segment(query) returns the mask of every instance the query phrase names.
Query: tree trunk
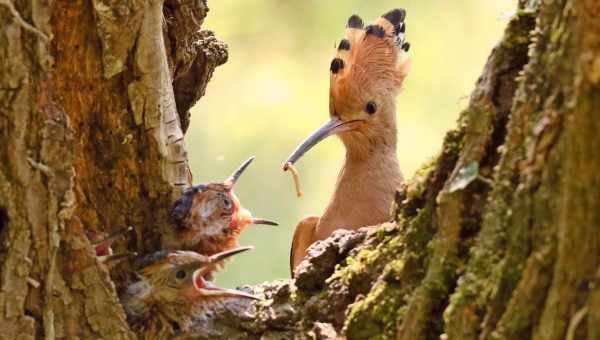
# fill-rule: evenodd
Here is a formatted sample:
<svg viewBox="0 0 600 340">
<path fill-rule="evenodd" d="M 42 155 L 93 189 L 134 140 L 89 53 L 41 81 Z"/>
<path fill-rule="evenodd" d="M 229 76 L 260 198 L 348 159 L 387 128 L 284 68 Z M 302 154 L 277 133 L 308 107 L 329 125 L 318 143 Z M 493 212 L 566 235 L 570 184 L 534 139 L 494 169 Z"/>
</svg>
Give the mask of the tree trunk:
<svg viewBox="0 0 600 340">
<path fill-rule="evenodd" d="M 207 315 L 198 315 L 194 330 L 178 338 L 333 338 L 344 336 L 350 339 L 600 339 L 600 139 L 596 134 L 600 129 L 600 3 L 594 0 L 521 1 L 500 43 L 493 49 L 467 109 L 460 114 L 457 128 L 446 135 L 440 156 L 422 168 L 397 196 L 395 220 L 376 228 L 340 232 L 311 247 L 295 278 L 246 288 L 266 299 L 256 302 L 229 300 Z M 110 276 L 104 266 L 98 264 L 86 233 L 134 225 L 136 233 L 115 248 L 147 252 L 159 248 L 161 234 L 169 231 L 165 210 L 180 188 L 190 184 L 182 137 L 189 120 L 188 108 L 201 96 L 214 67 L 226 60 L 226 48 L 209 33 L 197 30 L 207 10 L 204 3 L 181 0 L 65 2 L 17 1 L 13 11 L 10 0 L 0 0 L 0 15 L 4 28 L 0 36 L 0 212 L 1 242 L 0 337 L 133 338 L 115 293 L 132 271 L 126 262 L 113 269 Z"/>
<path fill-rule="evenodd" d="M 88 236 L 133 225 L 135 232 L 115 246 L 117 251 L 132 250 L 142 254 L 159 248 L 161 235 L 168 225 L 166 208 L 174 197 L 191 182 L 183 139 L 189 120 L 188 110 L 202 94 L 214 68 L 227 59 L 226 46 L 200 27 L 208 10 L 204 2 L 183 0 L 119 1 L 102 0 L 80 1 L 0 0 L 0 151 L 0 211 L 1 243 L 0 338 L 87 338 L 128 339 L 136 337 L 130 330 L 116 294 L 132 270 L 126 261 L 109 271 L 97 262 Z"/>
</svg>

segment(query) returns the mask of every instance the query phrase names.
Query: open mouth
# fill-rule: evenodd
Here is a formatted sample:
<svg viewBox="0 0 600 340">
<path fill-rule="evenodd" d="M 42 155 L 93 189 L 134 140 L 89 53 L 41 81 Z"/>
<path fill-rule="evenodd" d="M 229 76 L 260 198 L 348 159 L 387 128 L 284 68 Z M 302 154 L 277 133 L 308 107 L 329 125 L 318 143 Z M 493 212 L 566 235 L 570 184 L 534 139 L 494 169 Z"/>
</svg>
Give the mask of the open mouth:
<svg viewBox="0 0 600 340">
<path fill-rule="evenodd" d="M 194 281 L 194 287 L 199 291 L 203 289 L 206 289 L 208 285 L 208 283 L 203 277 L 201 270 L 199 270 L 194 273 L 193 283 Z"/>
<path fill-rule="evenodd" d="M 211 282 L 205 279 L 204 276 L 208 273 L 213 271 L 217 265 L 218 265 L 228 258 L 254 248 L 249 246 L 247 247 L 240 247 L 221 252 L 210 256 L 208 262 L 197 263 L 201 266 L 193 272 L 192 280 L 194 289 L 198 295 L 206 297 L 234 297 L 259 300 L 260 298 L 248 293 L 242 291 L 217 287 Z"/>
<path fill-rule="evenodd" d="M 204 296 L 223 297 L 233 297 L 251 299 L 256 300 L 260 300 L 260 298 L 251 294 L 238 290 L 221 288 L 216 286 L 209 281 L 205 280 L 200 270 L 199 270 L 194 273 L 194 286 L 199 293 Z"/>
</svg>

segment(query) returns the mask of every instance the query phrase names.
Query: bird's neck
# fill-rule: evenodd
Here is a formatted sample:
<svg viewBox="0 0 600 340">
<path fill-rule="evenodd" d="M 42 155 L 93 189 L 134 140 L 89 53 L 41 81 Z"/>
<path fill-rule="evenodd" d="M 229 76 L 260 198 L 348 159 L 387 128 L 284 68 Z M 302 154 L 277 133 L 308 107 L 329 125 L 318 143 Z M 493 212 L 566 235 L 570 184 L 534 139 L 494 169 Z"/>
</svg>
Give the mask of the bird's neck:
<svg viewBox="0 0 600 340">
<path fill-rule="evenodd" d="M 397 141 L 395 120 L 373 131 L 355 136 L 351 139 L 342 137 L 346 148 L 346 157 L 338 178 L 333 196 L 320 221 L 316 236 L 320 239 L 328 236 L 334 230 L 340 228 L 355 229 L 364 226 L 377 224 L 390 220 L 389 211 L 396 190 L 398 190 L 403 180 L 397 159 L 396 148 Z"/>
<path fill-rule="evenodd" d="M 330 205 L 339 205 L 343 202 L 347 202 L 342 206 L 368 209 L 376 206 L 384 200 L 391 200 L 403 179 L 397 158 L 396 147 L 396 135 L 388 139 L 386 144 L 378 144 L 372 145 L 370 151 L 347 149 L 346 156 L 338 177 L 333 197 Z M 353 192 L 360 193 L 365 197 L 369 197 L 371 199 L 365 199 L 348 194 Z M 390 208 L 386 205 L 385 209 Z"/>
<path fill-rule="evenodd" d="M 147 301 L 147 297 L 149 296 L 151 287 L 147 280 L 141 280 L 128 286 L 121 296 L 120 299 L 129 320 L 133 323 L 137 323 L 148 318 L 150 313 L 150 307 Z"/>
</svg>

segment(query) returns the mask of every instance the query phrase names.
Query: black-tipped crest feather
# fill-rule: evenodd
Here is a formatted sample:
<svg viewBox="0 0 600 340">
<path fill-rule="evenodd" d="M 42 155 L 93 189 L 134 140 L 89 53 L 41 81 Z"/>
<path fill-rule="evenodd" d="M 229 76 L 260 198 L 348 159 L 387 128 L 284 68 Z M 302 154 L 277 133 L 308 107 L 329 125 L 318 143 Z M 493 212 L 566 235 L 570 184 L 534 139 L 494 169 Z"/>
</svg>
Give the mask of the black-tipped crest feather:
<svg viewBox="0 0 600 340">
<path fill-rule="evenodd" d="M 364 23 L 362 19 L 357 15 L 353 15 L 348 19 L 347 26 L 348 28 L 361 29 L 364 27 Z"/>
<path fill-rule="evenodd" d="M 336 58 L 332 60 L 331 64 L 330 69 L 333 74 L 335 74 L 339 72 L 339 70 L 344 68 L 344 62 L 343 60 L 339 58 Z"/>
<path fill-rule="evenodd" d="M 385 35 L 385 31 L 383 27 L 378 25 L 370 25 L 366 27 L 366 34 L 369 35 L 374 35 L 380 38 L 383 38 Z"/>
<path fill-rule="evenodd" d="M 406 27 L 404 23 L 402 23 L 395 26 L 394 27 L 395 34 L 401 34 L 405 33 L 405 31 Z"/>
<path fill-rule="evenodd" d="M 395 26 L 404 21 L 406 15 L 406 11 L 403 9 L 394 9 L 381 16 L 390 22 L 391 24 Z"/>
<path fill-rule="evenodd" d="M 338 50 L 350 50 L 351 46 L 351 45 L 348 39 L 342 39 L 339 44 L 338 46 Z"/>
</svg>

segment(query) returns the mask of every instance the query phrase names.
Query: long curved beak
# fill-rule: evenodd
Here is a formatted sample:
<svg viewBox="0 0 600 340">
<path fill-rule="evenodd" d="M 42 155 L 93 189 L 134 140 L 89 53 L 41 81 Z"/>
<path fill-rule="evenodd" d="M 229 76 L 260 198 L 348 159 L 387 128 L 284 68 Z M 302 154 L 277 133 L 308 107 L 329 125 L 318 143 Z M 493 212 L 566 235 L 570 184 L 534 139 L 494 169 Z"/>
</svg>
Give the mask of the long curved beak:
<svg viewBox="0 0 600 340">
<path fill-rule="evenodd" d="M 233 187 L 239 178 L 256 157 L 252 156 L 244 162 L 240 166 L 225 182 L 232 187 Z"/>
<path fill-rule="evenodd" d="M 254 216 L 251 220 L 251 223 L 257 225 L 257 224 L 264 225 L 276 226 L 280 225 L 278 223 L 267 219 L 259 218 L 254 218 Z"/>
<path fill-rule="evenodd" d="M 304 154 L 321 141 L 330 136 L 341 132 L 351 130 L 351 123 L 358 122 L 355 120 L 345 122 L 337 117 L 332 117 L 330 121 L 323 125 L 315 131 L 298 146 L 285 162 L 282 169 L 287 172 L 289 164 L 293 164 L 304 155 Z"/>
</svg>

